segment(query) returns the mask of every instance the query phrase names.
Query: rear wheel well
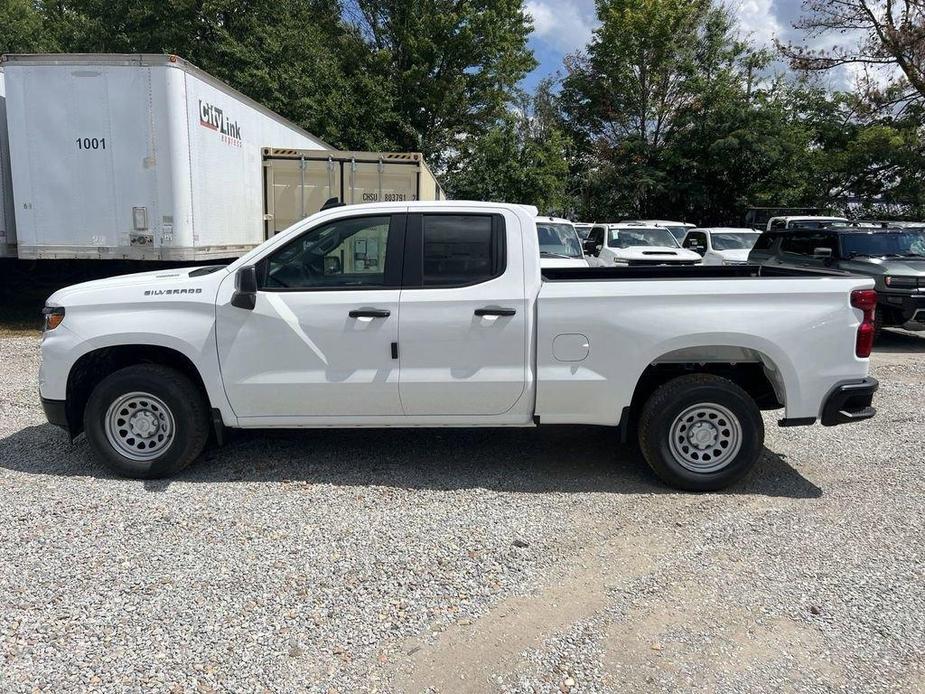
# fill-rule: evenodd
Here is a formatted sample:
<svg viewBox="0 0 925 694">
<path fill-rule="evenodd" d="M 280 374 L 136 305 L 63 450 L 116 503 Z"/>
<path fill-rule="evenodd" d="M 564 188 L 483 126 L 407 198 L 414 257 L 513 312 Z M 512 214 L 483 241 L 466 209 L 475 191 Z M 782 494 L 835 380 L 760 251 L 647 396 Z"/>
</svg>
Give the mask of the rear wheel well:
<svg viewBox="0 0 925 694">
<path fill-rule="evenodd" d="M 726 363 L 717 362 L 693 362 L 689 363 L 672 363 L 650 364 L 639 378 L 629 407 L 625 408 L 621 418 L 621 440 L 630 442 L 635 436 L 639 413 L 653 392 L 662 385 L 677 377 L 698 373 L 709 374 L 725 378 L 735 383 L 748 393 L 761 410 L 779 409 L 783 406 L 763 365 L 758 362 Z"/>
<path fill-rule="evenodd" d="M 154 345 L 121 345 L 98 349 L 81 356 L 70 370 L 67 381 L 66 402 L 67 419 L 71 435 L 75 436 L 83 430 L 83 417 L 87 402 L 94 388 L 108 375 L 119 369 L 138 364 L 157 364 L 173 368 L 187 376 L 200 391 L 206 403 L 209 403 L 208 393 L 198 370 L 191 360 L 179 351 L 170 348 Z"/>
</svg>

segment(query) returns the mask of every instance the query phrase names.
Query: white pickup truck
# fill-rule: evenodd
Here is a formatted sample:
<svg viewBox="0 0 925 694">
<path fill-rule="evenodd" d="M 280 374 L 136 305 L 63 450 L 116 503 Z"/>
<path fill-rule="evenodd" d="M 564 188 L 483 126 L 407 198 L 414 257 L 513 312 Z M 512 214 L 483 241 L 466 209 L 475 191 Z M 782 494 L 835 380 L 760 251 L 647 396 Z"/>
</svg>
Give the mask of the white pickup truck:
<svg viewBox="0 0 925 694">
<path fill-rule="evenodd" d="M 875 297 L 870 279 L 750 266 L 541 269 L 534 209 L 516 205 L 464 202 L 362 204 L 325 210 L 280 233 L 229 266 L 147 272 L 84 283 L 57 291 L 46 303 L 39 390 L 48 420 L 76 436 L 84 432 L 98 457 L 121 475 L 148 478 L 173 474 L 194 461 L 212 436 L 221 444 L 226 428 L 513 426 L 580 424 L 620 428 L 613 442 L 637 438 L 647 462 L 666 483 L 689 490 L 717 490 L 743 475 L 762 455 L 764 431 L 760 409 L 785 408 L 780 425 L 837 424 L 869 418 L 876 381 L 867 377 Z"/>
</svg>

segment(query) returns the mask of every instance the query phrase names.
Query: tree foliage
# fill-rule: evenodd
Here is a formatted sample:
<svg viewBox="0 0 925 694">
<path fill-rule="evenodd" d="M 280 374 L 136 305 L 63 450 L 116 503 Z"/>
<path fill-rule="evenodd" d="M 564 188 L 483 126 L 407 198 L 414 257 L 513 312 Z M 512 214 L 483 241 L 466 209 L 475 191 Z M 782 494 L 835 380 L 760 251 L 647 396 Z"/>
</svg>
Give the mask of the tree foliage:
<svg viewBox="0 0 925 694">
<path fill-rule="evenodd" d="M 877 116 L 859 95 L 825 91 L 809 76 L 773 74 L 773 56 L 739 41 L 729 12 L 715 3 L 680 0 L 598 0 L 598 11 L 602 24 L 584 53 L 569 58 L 560 96 L 563 124 L 579 147 L 571 169 L 576 208 L 587 218 L 655 217 L 684 219 L 698 223 L 738 224 L 749 206 L 814 206 L 846 209 L 849 201 L 892 203 L 910 213 L 921 208 L 923 181 L 921 109 Z"/>
<path fill-rule="evenodd" d="M 781 46 L 782 53 L 789 58 L 793 69 L 804 71 L 824 71 L 847 65 L 861 66 L 864 70 L 863 87 L 867 97 L 878 106 L 925 101 L 925 2 L 918 0 L 803 0 L 805 15 L 794 26 L 805 31 L 807 37 L 811 39 L 828 36 L 842 38 L 846 33 L 858 34 L 859 38 L 850 45 L 837 45 L 831 48 L 814 50 L 803 45 L 786 44 Z M 879 73 L 871 77 L 869 70 L 883 67 L 894 69 L 899 73 L 881 80 Z"/>
<path fill-rule="evenodd" d="M 456 168 L 452 171 L 450 193 L 454 198 L 479 200 L 502 201 L 536 205 L 541 214 L 567 214 L 569 201 L 566 193 L 569 141 L 558 124 L 547 81 L 533 98 L 522 97 L 516 109 L 507 112 L 482 135 L 466 139 L 461 145 L 455 160 Z"/>
<path fill-rule="evenodd" d="M 509 105 L 517 83 L 537 64 L 526 44 L 531 25 L 520 0 L 356 0 L 362 17 L 358 24 L 370 39 L 384 69 L 380 77 L 391 89 L 394 95 L 391 105 L 395 120 L 390 124 L 390 138 L 403 150 L 421 151 L 440 170 L 461 138 L 477 136 L 491 128 Z"/>
</svg>

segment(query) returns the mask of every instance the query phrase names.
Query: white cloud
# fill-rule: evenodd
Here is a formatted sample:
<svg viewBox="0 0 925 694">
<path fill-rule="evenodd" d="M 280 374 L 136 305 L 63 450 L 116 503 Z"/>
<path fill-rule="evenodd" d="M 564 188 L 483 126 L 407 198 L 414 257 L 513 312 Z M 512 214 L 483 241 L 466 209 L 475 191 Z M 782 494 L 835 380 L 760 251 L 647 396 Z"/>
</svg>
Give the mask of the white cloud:
<svg viewBox="0 0 925 694">
<path fill-rule="evenodd" d="M 775 13 L 774 0 L 737 0 L 730 6 L 739 21 L 740 29 L 743 36 L 751 39 L 762 46 L 770 46 L 774 38 L 780 37 L 786 29 L 779 22 Z"/>
<path fill-rule="evenodd" d="M 568 1 L 562 0 L 527 0 L 525 6 L 526 12 L 532 16 L 536 35 L 564 54 L 585 48 L 597 23 L 593 1 L 588 0 Z"/>
</svg>

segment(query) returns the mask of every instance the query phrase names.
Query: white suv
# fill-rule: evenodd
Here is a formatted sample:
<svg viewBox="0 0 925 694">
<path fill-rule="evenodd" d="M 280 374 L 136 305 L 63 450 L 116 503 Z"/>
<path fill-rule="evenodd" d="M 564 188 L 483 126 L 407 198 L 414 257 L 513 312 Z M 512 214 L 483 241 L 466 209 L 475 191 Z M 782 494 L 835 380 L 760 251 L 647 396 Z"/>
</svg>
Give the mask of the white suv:
<svg viewBox="0 0 925 694">
<path fill-rule="evenodd" d="M 536 223 L 540 254 L 540 268 L 571 267 L 588 268 L 588 262 L 584 256 L 581 240 L 573 223 L 566 219 L 544 216 L 537 216 Z"/>
<path fill-rule="evenodd" d="M 748 228 L 736 228 L 716 227 L 714 228 L 698 228 L 688 231 L 682 243 L 682 247 L 696 252 L 701 256 L 704 265 L 727 265 L 748 264 L 748 254 L 760 235 L 758 231 Z"/>
</svg>

